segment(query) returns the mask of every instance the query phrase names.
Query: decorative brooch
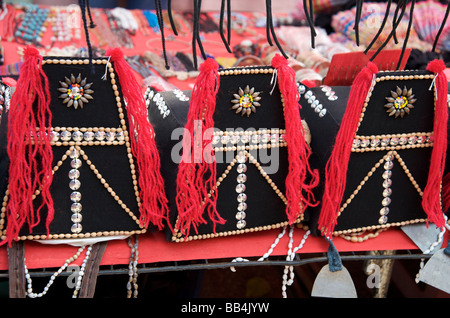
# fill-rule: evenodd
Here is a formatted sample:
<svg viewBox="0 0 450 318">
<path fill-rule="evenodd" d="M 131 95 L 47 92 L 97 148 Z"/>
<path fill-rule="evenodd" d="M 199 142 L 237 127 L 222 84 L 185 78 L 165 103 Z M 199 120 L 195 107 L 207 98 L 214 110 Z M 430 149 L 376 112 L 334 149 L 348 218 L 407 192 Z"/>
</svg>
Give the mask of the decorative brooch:
<svg viewBox="0 0 450 318">
<path fill-rule="evenodd" d="M 261 106 L 258 101 L 262 98 L 258 95 L 262 92 L 255 92 L 254 86 L 250 89 L 248 85 L 247 85 L 244 90 L 240 86 L 237 94 L 233 94 L 234 99 L 230 102 L 234 104 L 231 108 L 237 114 L 241 113 L 241 116 L 246 115 L 249 117 L 252 112 L 256 114 L 256 108 Z"/>
<path fill-rule="evenodd" d="M 389 113 L 389 116 L 395 116 L 396 119 L 399 115 L 402 119 L 405 114 L 409 114 L 411 109 L 415 107 L 413 105 L 416 100 L 414 97 L 414 94 L 412 94 L 412 89 L 407 90 L 406 86 L 402 89 L 397 86 L 396 91 L 391 91 L 391 96 L 385 97 L 388 102 L 383 106 L 387 108 L 386 112 Z"/>
<path fill-rule="evenodd" d="M 92 94 L 95 92 L 91 89 L 92 83 L 87 83 L 87 78 L 81 79 L 81 73 L 76 78 L 72 73 L 69 80 L 66 76 L 64 82 L 60 81 L 61 87 L 57 90 L 62 93 L 59 98 L 63 99 L 63 104 L 67 104 L 67 108 L 73 106 L 76 110 L 79 106 L 81 108 L 91 100 L 93 99 Z"/>
</svg>

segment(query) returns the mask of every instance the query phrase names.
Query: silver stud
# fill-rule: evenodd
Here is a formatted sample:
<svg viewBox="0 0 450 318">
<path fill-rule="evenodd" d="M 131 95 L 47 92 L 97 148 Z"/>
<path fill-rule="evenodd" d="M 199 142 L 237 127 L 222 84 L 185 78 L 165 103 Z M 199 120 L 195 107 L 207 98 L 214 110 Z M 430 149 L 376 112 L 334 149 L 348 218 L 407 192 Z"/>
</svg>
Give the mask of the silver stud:
<svg viewBox="0 0 450 318">
<path fill-rule="evenodd" d="M 71 201 L 75 202 L 79 202 L 81 199 L 81 193 L 77 191 L 75 191 L 71 193 L 70 196 Z"/>
<path fill-rule="evenodd" d="M 238 193 L 237 200 L 239 202 L 245 202 L 247 199 L 247 195 L 244 193 L 240 193 L 239 195 Z"/>
<path fill-rule="evenodd" d="M 80 168 L 82 164 L 81 160 L 76 158 L 75 158 L 73 159 L 72 159 L 71 163 L 71 167 L 75 169 Z"/>
<path fill-rule="evenodd" d="M 238 205 L 238 211 L 245 211 L 247 208 L 247 204 L 244 202 L 240 202 Z"/>
<path fill-rule="evenodd" d="M 76 131 L 72 133 L 72 136 L 73 140 L 79 142 L 83 140 L 83 133 L 79 131 Z"/>
<path fill-rule="evenodd" d="M 80 213 L 82 211 L 82 207 L 81 203 L 76 202 L 71 205 L 71 212 L 76 213 Z"/>
<path fill-rule="evenodd" d="M 82 231 L 82 227 L 80 223 L 74 223 L 71 228 L 71 231 L 74 233 L 80 233 Z"/>
<path fill-rule="evenodd" d="M 238 229 L 243 229 L 246 225 L 246 221 L 244 220 L 240 220 L 236 223 L 238 224 L 236 225 Z"/>
<path fill-rule="evenodd" d="M 69 188 L 72 190 L 78 190 L 80 188 L 81 184 L 81 182 L 77 179 L 72 179 L 69 183 Z"/>
<path fill-rule="evenodd" d="M 238 183 L 242 183 L 246 182 L 247 178 L 248 177 L 244 174 L 239 174 L 237 177 L 237 181 Z"/>
<path fill-rule="evenodd" d="M 382 197 L 389 197 L 392 193 L 392 189 L 390 188 L 385 188 L 382 195 L 384 196 Z"/>
<path fill-rule="evenodd" d="M 325 108 L 321 110 L 319 114 L 319 117 L 324 117 L 326 115 L 327 111 Z"/>
<path fill-rule="evenodd" d="M 236 189 L 236 192 L 240 194 L 244 192 L 246 189 L 246 188 L 245 184 L 241 183 L 237 185 L 235 191 Z"/>
<path fill-rule="evenodd" d="M 237 212 L 235 217 L 236 217 L 237 220 L 241 220 L 245 219 L 246 215 L 246 213 L 242 211 L 238 211 L 240 212 Z"/>
<path fill-rule="evenodd" d="M 384 207 L 380 209 L 380 215 L 388 215 L 390 211 L 391 210 L 387 207 Z"/>
<path fill-rule="evenodd" d="M 71 220 L 72 222 L 77 223 L 81 223 L 82 221 L 82 215 L 79 213 L 74 213 L 73 215 L 72 213 Z"/>
<path fill-rule="evenodd" d="M 391 201 L 392 200 L 388 197 L 384 197 L 386 198 L 383 198 L 382 202 L 382 206 L 386 207 L 386 206 L 390 205 Z"/>
<path fill-rule="evenodd" d="M 104 131 L 97 131 L 95 134 L 95 139 L 98 141 L 103 141 L 105 139 L 105 135 L 106 135 Z"/>
<path fill-rule="evenodd" d="M 245 173 L 247 170 L 247 165 L 246 165 L 242 163 L 241 165 L 240 163 L 237 167 L 237 172 L 240 173 Z"/>
<path fill-rule="evenodd" d="M 391 170 L 388 170 L 384 171 L 382 175 L 383 179 L 390 179 L 392 175 L 392 171 Z"/>
<path fill-rule="evenodd" d="M 380 217 L 378 222 L 380 223 L 378 224 L 385 224 L 387 223 L 387 219 L 388 219 L 386 215 L 384 215 Z"/>
<path fill-rule="evenodd" d="M 90 141 L 94 140 L 95 135 L 94 132 L 90 131 L 88 131 L 84 133 L 84 138 L 86 141 Z"/>
<path fill-rule="evenodd" d="M 68 141 L 70 140 L 72 136 L 70 132 L 68 131 L 62 131 L 60 134 L 60 139 L 64 141 Z"/>
<path fill-rule="evenodd" d="M 69 172 L 69 178 L 72 179 L 78 179 L 80 175 L 80 174 L 79 170 L 75 169 L 71 169 Z"/>
</svg>

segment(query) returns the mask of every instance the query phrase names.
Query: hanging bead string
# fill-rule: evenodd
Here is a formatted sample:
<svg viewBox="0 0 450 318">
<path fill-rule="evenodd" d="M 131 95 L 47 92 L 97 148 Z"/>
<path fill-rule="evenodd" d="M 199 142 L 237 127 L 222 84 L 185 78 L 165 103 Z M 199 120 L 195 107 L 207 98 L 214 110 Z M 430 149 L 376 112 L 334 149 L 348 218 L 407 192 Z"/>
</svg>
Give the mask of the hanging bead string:
<svg viewBox="0 0 450 318">
<path fill-rule="evenodd" d="M 311 232 L 310 230 L 307 230 L 298 246 L 292 249 L 293 243 L 293 234 L 295 226 L 291 224 L 289 233 L 288 254 L 286 260 L 289 261 L 293 261 L 295 255 L 304 245 L 307 239 Z M 282 288 L 282 294 L 283 298 L 287 298 L 286 290 L 288 286 L 292 285 L 294 278 L 293 266 L 292 265 L 288 266 L 285 266 L 283 275 Z M 275 248 L 278 244 L 280 240 L 286 233 L 287 227 L 283 227 L 282 232 L 279 234 L 270 248 L 258 261 L 263 261 L 269 257 Z M 239 257 L 232 260 L 232 262 L 247 262 L 250 260 Z M 231 268 L 230 266 L 231 271 L 236 272 L 236 270 L 233 265 Z M 288 281 L 288 274 L 290 274 L 290 278 Z"/>
<path fill-rule="evenodd" d="M 286 227 L 283 227 L 282 231 L 281 232 L 277 237 L 267 252 L 260 258 L 256 261 L 263 261 L 269 257 L 272 253 L 274 249 L 278 244 L 281 238 L 285 235 L 286 231 Z M 240 258 L 242 257 L 238 257 L 234 259 L 233 258 L 232 262 L 248 262 L 248 259 Z M 236 270 L 234 266 L 231 266 L 230 269 L 232 272 L 236 272 Z"/>
<path fill-rule="evenodd" d="M 82 280 L 85 274 L 85 270 L 86 266 L 91 254 L 92 249 L 92 245 L 91 244 L 88 248 L 87 252 L 86 250 L 86 255 L 83 261 L 79 272 L 78 273 L 77 279 L 73 295 L 72 294 L 72 298 L 77 298 L 78 296 L 79 291 L 81 288 Z"/>
<path fill-rule="evenodd" d="M 289 232 L 288 254 L 286 260 L 292 262 L 298 250 L 302 249 L 307 239 L 311 233 L 309 229 L 306 231 L 301 241 L 298 246 L 293 249 L 293 235 L 295 226 L 291 224 Z M 290 265 L 286 265 L 284 269 L 282 280 L 282 294 L 283 298 L 287 298 L 287 292 L 286 294 L 287 286 L 293 285 L 294 277 L 294 272 L 293 270 L 294 266 Z M 260 258 L 256 261 L 263 261 L 269 257 L 272 253 L 274 249 L 278 244 L 280 240 L 286 233 L 287 227 L 283 227 L 282 232 L 280 233 L 272 244 L 269 250 Z M 250 260 L 240 257 L 238 257 L 234 259 L 233 258 L 232 262 L 247 262 Z M 235 266 L 231 266 L 230 269 L 232 272 L 236 272 Z M 287 278 L 289 274 L 289 279 Z"/>
<path fill-rule="evenodd" d="M 138 248 L 139 240 L 137 234 L 135 237 L 135 241 L 134 245 L 133 245 L 131 236 L 128 240 L 128 244 L 131 250 L 130 260 L 129 263 L 128 267 L 129 271 L 129 280 L 127 284 L 127 298 L 137 298 L 138 294 L 138 287 L 137 280 L 138 274 L 137 267 L 139 255 Z"/>
<path fill-rule="evenodd" d="M 27 286 L 26 295 L 31 298 L 39 298 L 45 295 L 48 291 L 51 286 L 54 282 L 57 276 L 63 272 L 68 266 L 70 264 L 76 260 L 84 250 L 86 246 L 81 246 L 78 250 L 75 255 L 67 259 L 63 265 L 50 277 L 49 281 L 45 287 L 44 287 L 43 291 L 39 293 L 35 293 L 33 292 L 31 276 L 30 275 L 27 267 L 24 263 L 25 277 L 27 281 Z M 25 263 L 26 259 L 24 259 Z"/>
<path fill-rule="evenodd" d="M 293 261 L 297 251 L 301 249 L 304 245 L 307 239 L 311 232 L 310 230 L 307 230 L 298 246 L 293 249 L 292 248 L 293 242 L 293 238 L 294 226 L 291 226 L 289 234 L 289 245 L 288 243 L 289 249 L 288 254 L 286 260 L 289 261 Z M 292 286 L 294 279 L 294 270 L 293 272 L 294 267 L 291 265 L 289 266 L 285 266 L 283 274 L 282 287 L 282 294 L 283 298 L 287 298 L 287 292 L 286 294 L 287 286 Z M 288 275 L 288 273 L 290 277 L 288 280 Z"/>
<path fill-rule="evenodd" d="M 447 222 L 447 218 L 448 217 L 444 216 L 446 221 L 445 226 L 442 231 L 438 234 L 438 237 L 436 241 L 432 243 L 428 249 L 423 252 L 423 254 L 428 254 L 432 253 L 435 248 L 442 242 L 446 230 L 450 230 L 450 227 Z M 420 275 L 423 269 L 425 263 L 425 259 L 421 258 L 419 271 L 416 275 L 415 280 L 416 283 L 419 283 L 420 279 Z"/>
</svg>

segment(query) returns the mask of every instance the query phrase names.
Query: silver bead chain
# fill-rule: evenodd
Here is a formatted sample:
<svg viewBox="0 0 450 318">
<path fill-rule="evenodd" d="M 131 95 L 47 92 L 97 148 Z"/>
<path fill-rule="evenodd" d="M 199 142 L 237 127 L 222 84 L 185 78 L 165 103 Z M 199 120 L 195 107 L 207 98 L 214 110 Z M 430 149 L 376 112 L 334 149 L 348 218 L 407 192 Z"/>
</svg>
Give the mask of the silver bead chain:
<svg viewBox="0 0 450 318">
<path fill-rule="evenodd" d="M 289 261 L 293 261 L 294 258 L 297 251 L 301 249 L 304 245 L 307 239 L 311 232 L 310 230 L 307 230 L 298 246 L 293 249 L 292 250 L 293 242 L 293 238 L 294 226 L 291 226 L 291 228 L 289 234 L 289 241 L 288 245 L 289 249 L 288 254 L 286 260 Z M 288 286 L 292 285 L 294 280 L 294 273 L 293 268 L 295 268 L 291 265 L 289 266 L 285 266 L 283 274 L 282 287 L 282 294 L 283 298 L 287 298 L 287 292 L 286 294 L 287 286 Z M 288 277 L 288 273 L 289 275 L 289 280 Z"/>
<path fill-rule="evenodd" d="M 442 242 L 444 234 L 445 234 L 446 230 L 450 230 L 450 226 L 447 223 L 447 219 L 445 216 L 446 221 L 445 226 L 442 231 L 438 234 L 438 237 L 436 241 L 432 243 L 430 247 L 422 253 L 424 254 L 428 254 L 432 253 L 435 248 Z M 420 281 L 420 275 L 422 271 L 425 264 L 425 259 L 421 257 L 420 266 L 418 273 L 416 274 L 415 281 L 418 284 Z"/>
<path fill-rule="evenodd" d="M 92 249 L 92 245 L 90 246 L 89 246 L 87 252 L 86 250 L 86 255 L 83 261 L 79 273 L 78 271 L 77 280 L 72 298 L 77 298 L 79 291 L 80 290 L 83 277 L 84 277 L 85 271 L 86 266 L 91 254 Z"/>
<path fill-rule="evenodd" d="M 31 276 L 26 265 L 27 264 L 24 264 L 25 276 L 27 283 L 26 295 L 31 298 L 39 298 L 45 295 L 48 291 L 50 287 L 54 282 L 57 276 L 63 272 L 68 266 L 70 264 L 76 260 L 84 250 L 86 246 L 81 246 L 78 250 L 75 255 L 67 259 L 63 265 L 50 277 L 49 281 L 45 287 L 44 287 L 43 291 L 39 293 L 35 293 L 33 292 Z M 24 259 L 25 263 L 26 259 Z"/>
<path fill-rule="evenodd" d="M 257 260 L 259 261 L 263 261 L 269 257 L 273 251 L 274 249 L 278 244 L 281 238 L 285 235 L 286 231 L 286 227 L 283 227 L 283 229 L 272 244 L 270 248 L 262 257 Z M 248 262 L 248 260 L 241 257 L 238 257 L 234 259 L 233 258 L 232 262 Z M 232 272 L 236 272 L 236 270 L 234 266 L 231 266 L 230 269 Z"/>
<path fill-rule="evenodd" d="M 139 240 L 137 234 L 135 237 L 135 241 L 134 245 L 133 245 L 131 236 L 128 240 L 128 244 L 131 250 L 131 252 L 129 264 L 128 269 L 129 269 L 128 274 L 129 272 L 129 280 L 127 284 L 127 298 L 137 298 L 138 294 L 138 287 L 137 280 L 138 274 L 137 267 L 139 255 L 138 248 Z"/>
</svg>

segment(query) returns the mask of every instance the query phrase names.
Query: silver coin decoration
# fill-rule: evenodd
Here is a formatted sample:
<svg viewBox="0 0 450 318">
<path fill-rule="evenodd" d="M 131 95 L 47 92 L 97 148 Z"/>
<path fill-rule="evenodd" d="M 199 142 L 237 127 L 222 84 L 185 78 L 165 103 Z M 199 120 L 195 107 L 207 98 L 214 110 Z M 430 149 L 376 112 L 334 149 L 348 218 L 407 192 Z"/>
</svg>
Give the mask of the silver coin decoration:
<svg viewBox="0 0 450 318">
<path fill-rule="evenodd" d="M 108 131 L 108 132 L 101 130 L 95 132 L 91 131 L 84 132 L 78 131 L 74 131 L 72 134 L 70 131 L 64 130 L 60 132 L 52 131 L 51 134 L 51 142 L 55 143 L 60 141 L 65 142 L 71 141 L 79 143 L 87 141 L 93 141 L 118 142 L 122 142 L 126 139 L 123 131 L 119 129 L 120 130 L 114 131 Z"/>
<path fill-rule="evenodd" d="M 373 148 L 380 147 L 378 146 L 385 147 L 406 146 L 409 148 L 423 147 L 423 145 L 432 146 L 433 144 L 433 135 L 423 133 L 412 136 L 392 136 L 380 138 L 376 136 L 364 137 L 363 139 L 359 138 L 354 138 L 352 146 L 352 150 L 374 150 Z"/>
<path fill-rule="evenodd" d="M 79 169 L 82 164 L 81 160 L 79 159 L 80 153 L 76 148 L 72 147 L 69 156 L 72 159 L 70 163 L 72 169 L 69 172 L 69 177 L 70 181 L 69 184 L 69 188 L 74 191 L 70 195 L 70 199 L 72 202 L 71 209 L 72 213 L 71 220 L 74 223 L 71 227 L 71 231 L 76 234 L 82 232 L 82 227 L 81 223 L 82 219 L 81 210 L 82 212 L 82 206 L 80 202 L 82 197 L 81 193 L 78 191 L 81 186 L 81 182 L 79 181 L 80 173 Z M 84 135 L 80 132 L 81 136 Z"/>
<path fill-rule="evenodd" d="M 382 175 L 383 179 L 382 185 L 384 189 L 383 192 L 382 207 L 380 210 L 380 217 L 378 221 L 379 224 L 386 224 L 388 220 L 388 215 L 390 211 L 389 206 L 391 202 L 391 198 L 390 197 L 392 193 L 392 187 L 391 189 L 392 182 L 391 178 L 392 174 L 393 162 L 393 155 L 389 153 L 383 166 L 385 170 Z"/>
<path fill-rule="evenodd" d="M 244 193 L 246 188 L 245 183 L 247 180 L 247 175 L 244 173 L 247 171 L 247 167 L 246 163 L 248 158 L 244 152 L 240 152 L 236 158 L 238 162 L 237 171 L 239 173 L 236 179 L 237 182 L 236 191 L 238 195 L 237 199 L 238 203 L 237 209 L 238 211 L 235 216 L 237 221 L 236 225 L 237 229 L 241 229 L 245 228 L 246 224 L 245 217 L 246 219 L 246 213 L 245 211 L 247 208 L 246 200 L 248 196 Z"/>
</svg>

